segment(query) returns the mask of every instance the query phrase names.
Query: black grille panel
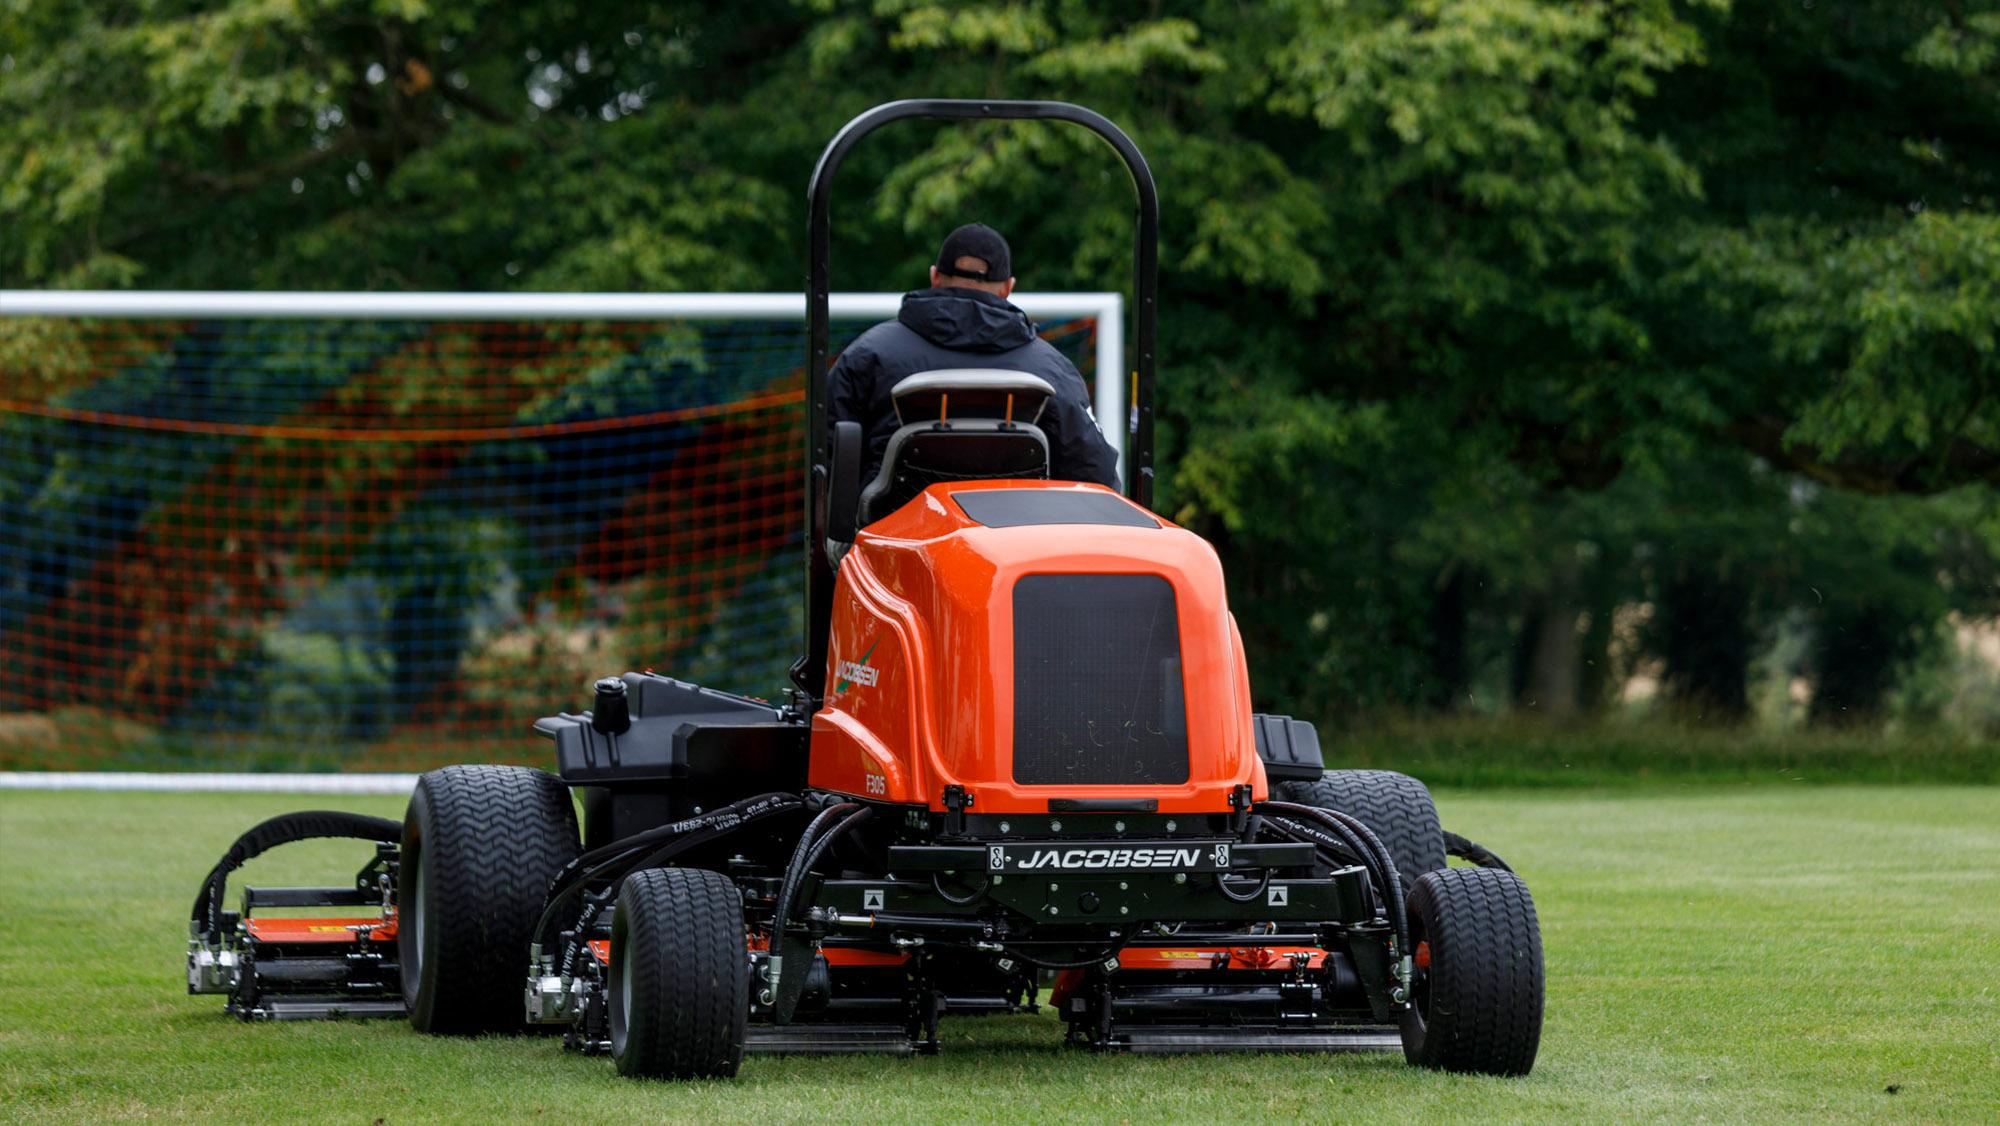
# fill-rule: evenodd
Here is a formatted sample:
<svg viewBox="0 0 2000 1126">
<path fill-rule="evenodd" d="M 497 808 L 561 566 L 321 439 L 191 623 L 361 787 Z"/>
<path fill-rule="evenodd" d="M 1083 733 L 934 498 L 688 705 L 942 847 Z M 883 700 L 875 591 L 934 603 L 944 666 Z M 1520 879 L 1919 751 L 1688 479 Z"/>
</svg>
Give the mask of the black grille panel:
<svg viewBox="0 0 2000 1126">
<path fill-rule="evenodd" d="M 1013 778 L 1020 784 L 1178 784 L 1187 781 L 1189 768 L 1176 601 L 1172 584 L 1159 575 L 1029 575 L 1018 580 L 1014 589 L 1014 699 Z"/>
</svg>

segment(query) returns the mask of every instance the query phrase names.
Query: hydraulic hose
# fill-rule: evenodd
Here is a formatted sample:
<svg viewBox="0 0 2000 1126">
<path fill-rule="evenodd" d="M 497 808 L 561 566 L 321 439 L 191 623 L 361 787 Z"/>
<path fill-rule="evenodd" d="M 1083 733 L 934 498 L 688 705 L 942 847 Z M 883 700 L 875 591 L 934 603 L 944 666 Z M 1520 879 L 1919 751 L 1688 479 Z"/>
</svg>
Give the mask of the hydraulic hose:
<svg viewBox="0 0 2000 1126">
<path fill-rule="evenodd" d="M 602 894 L 585 896 L 585 905 L 573 929 L 579 935 L 587 934 L 601 912 L 616 896 L 617 882 L 631 872 L 662 865 L 667 860 L 690 849 L 722 838 L 735 831 L 739 825 L 726 828 L 711 827 L 687 834 L 662 846 L 650 854 L 635 858 L 630 854 L 622 855 L 584 873 L 574 886 L 572 892 L 586 888 L 600 878 L 609 879 L 610 885 Z M 572 942 L 565 945 L 561 962 L 561 973 L 567 981 L 573 970 L 575 957 L 582 943 Z M 553 917 L 554 903 L 547 906 L 534 934 L 534 943 L 543 943 L 545 925 Z"/>
<path fill-rule="evenodd" d="M 666 845 L 659 852 L 678 853 L 688 847 L 728 835 L 749 824 L 796 808 L 804 803 L 795 794 L 767 793 L 738 801 L 705 814 L 642 832 L 583 854 L 559 871 L 551 882 L 543 910 L 532 933 L 533 943 L 544 943 L 548 927 L 561 906 L 593 880 L 617 870 L 621 864 L 636 860 L 651 846 Z M 638 863 L 630 863 L 625 872 L 637 867 Z"/>
<path fill-rule="evenodd" d="M 1112 947 L 1093 957 L 1080 960 L 1048 960 L 1029 955 L 1012 948 L 1006 948 L 1002 952 L 1005 956 L 1024 961 L 1041 969 L 1056 970 L 1078 969 L 1101 965 L 1106 960 L 1116 956 L 1122 947 Z"/>
<path fill-rule="evenodd" d="M 779 792 L 773 792 L 749 797 L 707 813 L 632 835 L 581 854 L 558 871 L 551 881 L 550 896 L 563 892 L 575 880 L 578 872 L 594 867 L 604 861 L 666 839 L 680 835 L 734 814 L 755 818 L 804 803 L 796 795 Z M 771 810 L 751 809 L 766 801 L 776 803 Z"/>
<path fill-rule="evenodd" d="M 1370 867 L 1367 855 L 1357 851 L 1346 841 L 1331 835 L 1320 827 L 1276 815 L 1266 818 L 1267 823 L 1294 840 L 1312 844 L 1339 863 Z"/>
<path fill-rule="evenodd" d="M 1257 901 L 1264 893 L 1270 882 L 1270 870 L 1266 868 L 1256 886 L 1248 892 L 1240 894 L 1230 889 L 1226 881 L 1227 873 L 1217 872 L 1215 881 L 1217 891 L 1229 900 L 1239 903 L 1249 903 Z"/>
<path fill-rule="evenodd" d="M 873 810 L 848 801 L 828 808 L 811 825 L 796 850 L 776 899 L 769 939 L 769 956 L 766 962 L 767 980 L 762 994 L 773 1007 L 773 1021 L 780 1024 L 788 1023 L 802 986 L 794 986 L 788 992 L 785 985 L 786 943 L 785 933 L 799 886 L 830 846 L 852 828 L 872 816 Z M 846 815 L 831 828 L 816 834 L 832 817 L 842 813 Z"/>
<path fill-rule="evenodd" d="M 786 905 L 789 890 L 794 887 L 814 845 L 826 827 L 839 817 L 862 807 L 857 802 L 841 802 L 826 807 L 809 824 L 801 835 L 787 866 L 780 884 L 780 892 L 776 906 L 782 908 Z M 774 927 L 773 936 L 774 940 L 782 924 Z"/>
<path fill-rule="evenodd" d="M 241 835 L 204 879 L 190 914 L 191 925 L 200 927 L 211 945 L 221 940 L 221 902 L 228 875 L 248 861 L 279 845 L 318 838 L 349 838 L 379 842 L 400 842 L 403 828 L 401 821 L 337 811 L 302 811 L 266 819 Z"/>
<path fill-rule="evenodd" d="M 1511 872 L 1514 871 L 1505 861 L 1485 847 L 1464 837 L 1446 830 L 1443 834 L 1447 854 L 1464 859 L 1477 866 L 1498 869 Z"/>
<path fill-rule="evenodd" d="M 811 844 L 810 851 L 805 853 L 804 860 L 788 873 L 786 882 L 782 885 L 775 906 L 772 928 L 772 940 L 775 945 L 787 925 L 798 886 L 835 840 L 839 838 L 856 825 L 872 816 L 873 810 L 866 808 L 856 808 L 855 803 L 845 803 L 845 807 L 855 810 Z"/>
<path fill-rule="evenodd" d="M 1317 821 L 1339 836 L 1348 839 L 1353 852 L 1367 859 L 1366 867 L 1370 869 L 1385 897 L 1390 923 L 1397 937 L 1399 949 L 1408 955 L 1409 939 L 1404 891 L 1399 872 L 1390 854 L 1379 838 L 1363 822 L 1341 812 L 1291 802 L 1267 801 L 1258 808 L 1263 811 L 1307 817 Z"/>
<path fill-rule="evenodd" d="M 1387 875 L 1386 893 L 1390 904 L 1390 912 L 1403 952 L 1407 955 L 1410 951 L 1406 910 L 1406 890 L 1394 857 L 1373 830 L 1357 818 L 1337 810 L 1321 810 L 1322 816 L 1342 825 L 1354 834 L 1374 856 L 1381 871 Z"/>
</svg>

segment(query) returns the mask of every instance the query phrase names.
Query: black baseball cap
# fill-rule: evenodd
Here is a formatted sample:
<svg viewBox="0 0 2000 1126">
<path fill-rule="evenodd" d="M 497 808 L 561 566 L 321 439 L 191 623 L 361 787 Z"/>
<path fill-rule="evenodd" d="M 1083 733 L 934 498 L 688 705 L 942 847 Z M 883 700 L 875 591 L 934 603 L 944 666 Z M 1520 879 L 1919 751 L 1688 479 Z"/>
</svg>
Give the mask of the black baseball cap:
<svg viewBox="0 0 2000 1126">
<path fill-rule="evenodd" d="M 950 233 L 941 245 L 936 263 L 937 270 L 944 275 L 986 282 L 1003 282 L 1012 276 L 1010 249 L 1004 237 L 990 227 L 978 223 L 961 226 Z M 978 271 L 961 269 L 956 264 L 961 257 L 972 257 L 986 262 L 986 270 Z"/>
</svg>

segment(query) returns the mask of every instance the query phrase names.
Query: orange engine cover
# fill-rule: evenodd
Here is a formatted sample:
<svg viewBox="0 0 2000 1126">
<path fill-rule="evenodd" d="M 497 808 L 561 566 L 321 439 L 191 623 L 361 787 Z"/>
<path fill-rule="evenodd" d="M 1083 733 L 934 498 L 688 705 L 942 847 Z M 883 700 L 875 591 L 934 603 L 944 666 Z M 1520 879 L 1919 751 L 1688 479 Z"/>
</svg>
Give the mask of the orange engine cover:
<svg viewBox="0 0 2000 1126">
<path fill-rule="evenodd" d="M 832 613 L 829 666 L 822 707 L 812 719 L 810 781 L 814 788 L 941 810 L 946 785 L 964 786 L 977 813 L 1047 813 L 1050 799 L 1153 799 L 1159 812 L 1227 812 L 1232 788 L 1249 783 L 1257 800 L 1266 798 L 1265 776 L 1254 746 L 1247 669 L 1216 554 L 1207 542 L 1100 486 L 1046 481 L 940 483 L 861 532 L 839 567 Z"/>
</svg>

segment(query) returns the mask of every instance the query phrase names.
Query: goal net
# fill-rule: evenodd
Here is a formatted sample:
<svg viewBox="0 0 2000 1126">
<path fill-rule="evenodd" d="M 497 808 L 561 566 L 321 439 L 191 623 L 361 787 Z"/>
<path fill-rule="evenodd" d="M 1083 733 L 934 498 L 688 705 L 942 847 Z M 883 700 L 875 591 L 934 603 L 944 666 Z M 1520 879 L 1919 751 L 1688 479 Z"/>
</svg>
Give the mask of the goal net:
<svg viewBox="0 0 2000 1126">
<path fill-rule="evenodd" d="M 801 646 L 802 317 L 770 313 L 776 295 L 712 295 L 688 313 L 626 297 L 616 319 L 594 319 L 582 294 L 540 311 L 518 300 L 485 316 L 356 315 L 356 302 L 299 295 L 276 315 L 246 295 L 186 295 L 175 315 L 23 315 L 0 302 L 0 768 L 417 769 L 453 761 L 543 761 L 530 724 L 539 715 L 585 707 L 593 677 L 639 668 L 776 700 Z M 1100 320 L 1081 299 L 1056 317 L 1038 313 L 1044 335 L 1094 378 Z M 853 295 L 836 306 L 836 347 L 871 322 L 853 309 L 893 309 L 894 295 Z"/>
</svg>

